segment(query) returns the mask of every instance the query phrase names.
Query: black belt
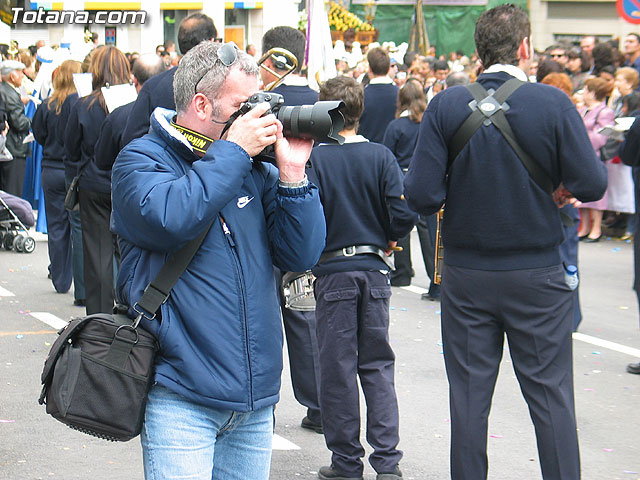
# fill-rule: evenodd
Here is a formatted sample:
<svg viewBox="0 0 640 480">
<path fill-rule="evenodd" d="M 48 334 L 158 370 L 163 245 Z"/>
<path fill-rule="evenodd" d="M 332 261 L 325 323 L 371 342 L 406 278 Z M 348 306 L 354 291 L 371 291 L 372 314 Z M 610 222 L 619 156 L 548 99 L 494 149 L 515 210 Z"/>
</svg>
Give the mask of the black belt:
<svg viewBox="0 0 640 480">
<path fill-rule="evenodd" d="M 384 250 L 376 246 L 370 245 L 359 245 L 355 246 L 348 246 L 341 249 L 327 252 L 324 252 L 319 259 L 319 264 L 335 258 L 344 257 L 352 257 L 356 255 L 367 254 L 374 254 L 381 258 L 384 262 L 391 270 L 395 270 L 394 262 L 392 256 L 387 256 L 384 251 Z"/>
</svg>

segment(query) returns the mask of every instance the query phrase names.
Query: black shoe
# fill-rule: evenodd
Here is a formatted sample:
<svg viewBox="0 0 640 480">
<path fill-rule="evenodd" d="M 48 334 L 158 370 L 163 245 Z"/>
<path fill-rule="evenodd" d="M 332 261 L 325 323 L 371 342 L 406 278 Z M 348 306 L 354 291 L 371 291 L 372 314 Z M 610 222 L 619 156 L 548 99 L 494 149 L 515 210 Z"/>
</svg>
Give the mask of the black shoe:
<svg viewBox="0 0 640 480">
<path fill-rule="evenodd" d="M 435 295 L 428 293 L 423 293 L 421 296 L 422 301 L 423 300 L 434 301 L 440 301 L 440 295 Z"/>
<path fill-rule="evenodd" d="M 395 470 L 391 473 L 378 473 L 376 477 L 376 480 L 400 480 L 402 477 L 402 473 L 398 466 L 396 466 Z"/>
<path fill-rule="evenodd" d="M 581 241 L 583 241 L 587 239 L 588 238 L 588 234 L 582 236 L 578 236 L 578 240 Z"/>
<path fill-rule="evenodd" d="M 595 243 L 599 242 L 602 236 L 601 234 L 600 236 L 599 236 L 595 238 L 588 237 L 583 240 L 584 243 Z"/>
<path fill-rule="evenodd" d="M 321 424 L 318 424 L 313 422 L 306 416 L 302 419 L 301 426 L 301 427 L 307 429 L 312 430 L 319 434 L 323 434 L 323 428 Z"/>
<path fill-rule="evenodd" d="M 73 303 L 74 306 L 78 306 L 82 307 L 86 306 L 86 302 L 85 299 L 75 299 Z"/>
<path fill-rule="evenodd" d="M 391 282 L 391 286 L 398 287 L 410 286 L 411 284 L 411 279 L 391 279 L 390 284 Z"/>
<path fill-rule="evenodd" d="M 636 363 L 632 363 L 627 365 L 626 369 L 628 373 L 635 374 L 640 374 L 640 362 Z"/>
<path fill-rule="evenodd" d="M 335 470 L 334 470 L 333 466 L 324 466 L 320 468 L 318 474 L 318 478 L 322 480 L 363 480 L 363 476 L 355 477 L 347 477 Z"/>
</svg>

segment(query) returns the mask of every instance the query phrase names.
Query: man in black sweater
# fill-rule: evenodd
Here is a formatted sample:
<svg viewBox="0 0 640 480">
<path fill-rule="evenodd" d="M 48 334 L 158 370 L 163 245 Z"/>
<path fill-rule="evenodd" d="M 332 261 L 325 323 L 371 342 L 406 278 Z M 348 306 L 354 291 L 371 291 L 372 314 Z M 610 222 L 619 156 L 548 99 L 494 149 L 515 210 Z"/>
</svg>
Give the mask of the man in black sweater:
<svg viewBox="0 0 640 480">
<path fill-rule="evenodd" d="M 320 404 L 326 445 L 332 452 L 332 464 L 321 468 L 318 475 L 321 480 L 362 480 L 364 450 L 360 442 L 360 421 L 358 374 L 367 405 L 367 440 L 375 451 L 368 459 L 377 473 L 377 480 L 398 480 L 403 476 L 398 466 L 403 454 L 397 447 L 399 440 L 399 419 L 394 383 L 394 369 L 395 357 L 388 339 L 390 286 L 389 272 L 392 268 L 389 258 L 398 239 L 410 232 L 418 218 L 408 207 L 402 196 L 402 172 L 392 152 L 385 146 L 373 143 L 356 133 L 364 99 L 362 87 L 352 78 L 343 76 L 328 80 L 321 88 L 320 100 L 344 100 L 345 128 L 339 133 L 346 138 L 344 145 L 319 145 L 311 152 L 309 180 L 318 186 L 327 222 L 327 236 L 325 249 L 313 272 L 315 276 L 316 315 L 321 377 L 320 386 Z"/>
<path fill-rule="evenodd" d="M 486 479 L 488 465 L 486 452 L 488 417 L 506 332 L 511 358 L 535 427 L 542 475 L 547 480 L 579 480 L 580 465 L 574 406 L 572 360 L 572 278 L 561 263 L 559 248 L 564 236 L 557 205 L 549 194 L 561 184 L 577 199 L 584 202 L 600 199 L 607 187 L 606 170 L 594 152 L 579 114 L 569 98 L 560 90 L 544 85 L 527 83 L 526 73 L 533 53 L 530 41 L 530 23 L 524 10 L 507 3 L 483 13 L 477 21 L 475 33 L 476 48 L 485 69 L 477 80 L 486 90 L 497 89 L 514 77 L 524 82 L 504 102 L 476 100 L 481 124 L 456 157 L 460 145 L 452 139 L 472 112 L 474 98 L 466 86 L 448 88 L 434 97 L 424 115 L 417 145 L 404 184 L 408 204 L 422 215 L 435 214 L 447 199 L 441 233 L 445 249 L 442 277 L 442 328 L 445 362 L 450 388 L 451 429 L 451 478 L 455 480 Z M 502 110 L 524 155 L 518 155 L 494 123 L 493 115 Z M 543 172 L 549 188 L 543 189 L 524 166 L 527 158 Z"/>
<path fill-rule="evenodd" d="M 163 107 L 168 109 L 175 110 L 175 104 L 173 90 L 173 80 L 177 67 L 174 67 L 150 79 L 140 91 L 127 122 L 122 139 L 122 148 L 132 140 L 148 133 L 150 122 L 150 115 L 156 107 Z M 186 54 L 189 50 L 204 40 L 214 40 L 217 36 L 217 31 L 211 18 L 201 13 L 195 13 L 183 19 L 179 26 L 178 39 L 179 47 L 182 55 Z"/>
<path fill-rule="evenodd" d="M 398 88 L 388 74 L 390 66 L 390 59 L 388 53 L 383 49 L 379 47 L 370 50 L 367 54 L 367 60 L 369 64 L 369 69 L 368 73 L 370 80 L 364 91 L 364 110 L 360 119 L 358 133 L 373 142 L 382 143 L 387 126 L 395 117 L 397 105 Z"/>
<path fill-rule="evenodd" d="M 306 77 L 300 73 L 305 59 L 306 39 L 300 31 L 287 26 L 278 26 L 267 31 L 264 35 L 262 41 L 262 51 L 263 55 L 273 48 L 287 49 L 296 57 L 297 67 L 285 77 L 281 84 L 271 91 L 284 96 L 285 106 L 310 105 L 318 101 L 318 93 L 310 88 Z M 281 75 L 285 73 L 287 61 L 280 54 L 276 53 L 265 59 L 263 65 Z M 260 73 L 265 88 L 277 80 L 277 77 L 264 68 L 261 68 Z"/>
<path fill-rule="evenodd" d="M 308 410 L 301 422 L 302 428 L 323 433 L 318 395 L 319 383 L 319 366 L 315 311 L 303 311 L 287 308 L 282 285 L 283 279 L 287 280 L 294 275 L 274 268 L 279 292 L 282 315 L 288 350 L 292 385 L 295 399 Z M 278 26 L 267 31 L 262 38 L 262 48 L 263 54 L 274 48 L 286 49 L 296 57 L 298 66 L 285 77 L 284 81 L 272 91 L 285 97 L 283 106 L 293 106 L 313 104 L 318 101 L 318 93 L 309 87 L 306 77 L 300 74 L 304 61 L 306 42 L 305 36 L 298 30 L 287 26 Z M 276 53 L 265 59 L 263 65 L 281 75 L 286 73 L 287 59 Z M 260 74 L 265 87 L 277 80 L 277 77 L 264 68 L 260 68 Z"/>
</svg>

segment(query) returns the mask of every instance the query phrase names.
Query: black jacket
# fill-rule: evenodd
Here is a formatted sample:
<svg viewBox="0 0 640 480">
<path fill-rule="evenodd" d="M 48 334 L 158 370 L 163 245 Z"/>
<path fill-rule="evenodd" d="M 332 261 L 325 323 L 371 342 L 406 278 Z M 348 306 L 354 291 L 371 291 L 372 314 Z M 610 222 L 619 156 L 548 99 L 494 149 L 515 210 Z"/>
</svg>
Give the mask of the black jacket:
<svg viewBox="0 0 640 480">
<path fill-rule="evenodd" d="M 102 170 L 111 170 L 112 167 L 120 151 L 124 146 L 122 140 L 127 120 L 131 113 L 135 102 L 120 106 L 108 115 L 102 124 L 100 134 L 95 146 L 95 158 L 96 166 Z"/>
<path fill-rule="evenodd" d="M 122 139 L 122 147 L 126 146 L 131 140 L 141 137 L 149 132 L 150 121 L 150 117 L 154 109 L 159 106 L 175 111 L 175 102 L 173 88 L 173 81 L 177 66 L 151 78 L 146 81 L 140 91 L 132 109 L 125 128 Z"/>
<path fill-rule="evenodd" d="M 8 149 L 14 157 L 26 158 L 30 151 L 30 145 L 21 143 L 28 134 L 31 127 L 31 121 L 25 114 L 25 109 L 18 92 L 9 84 L 5 82 L 0 82 L 0 96 L 3 100 L 9 126 L 9 130 L 7 137 L 6 145 Z"/>
<path fill-rule="evenodd" d="M 63 137 L 56 134 L 60 120 L 61 114 L 56 114 L 56 102 L 49 97 L 39 105 L 33 118 L 32 129 L 36 141 L 43 146 L 43 154 L 42 165 L 49 167 L 62 169 L 64 166 L 63 162 L 65 155 Z M 51 103 L 51 108 L 48 107 Z"/>
</svg>

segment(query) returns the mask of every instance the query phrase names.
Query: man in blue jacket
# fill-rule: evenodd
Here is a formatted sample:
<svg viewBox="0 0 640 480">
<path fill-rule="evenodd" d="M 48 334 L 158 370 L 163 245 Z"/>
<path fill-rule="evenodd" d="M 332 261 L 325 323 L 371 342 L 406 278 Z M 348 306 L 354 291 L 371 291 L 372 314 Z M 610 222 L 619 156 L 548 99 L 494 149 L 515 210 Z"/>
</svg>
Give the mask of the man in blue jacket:
<svg viewBox="0 0 640 480">
<path fill-rule="evenodd" d="M 559 248 L 564 236 L 558 208 L 550 193 L 562 183 L 580 202 L 601 199 L 607 186 L 606 171 L 593 150 L 580 117 L 570 99 L 559 90 L 545 85 L 524 83 L 503 103 L 478 103 L 479 114 L 506 110 L 505 116 L 519 146 L 542 171 L 549 184 L 549 194 L 535 181 L 518 155 L 491 119 L 484 121 L 455 158 L 458 145 L 452 139 L 471 112 L 474 98 L 465 86 L 448 88 L 434 97 L 423 117 L 419 139 L 405 181 L 405 195 L 410 206 L 424 216 L 437 212 L 446 200 L 442 236 L 445 249 L 442 277 L 442 330 L 446 370 L 450 387 L 451 433 L 451 478 L 456 480 L 485 479 L 487 472 L 487 422 L 506 332 L 514 368 L 534 423 L 543 478 L 547 480 L 579 480 L 580 465 L 574 406 L 572 360 L 572 283 L 561 262 Z M 477 51 L 485 69 L 477 81 L 487 90 L 496 89 L 514 77 L 527 82 L 526 73 L 531 58 L 530 23 L 524 10 L 507 3 L 483 13 L 476 24 L 475 37 Z"/>
<path fill-rule="evenodd" d="M 254 60 L 231 43 L 223 45 L 206 41 L 187 52 L 176 71 L 174 85 L 177 112 L 159 108 L 152 115 L 150 133 L 129 143 L 121 152 L 113 168 L 113 230 L 119 237 L 122 259 L 117 288 L 120 301 L 132 307 L 169 256 L 211 225 L 203 244 L 161 308 L 157 319 L 146 319 L 144 325 L 157 336 L 161 348 L 156 364 L 155 383 L 149 394 L 142 441 L 146 478 L 268 479 L 269 473 L 274 404 L 278 401 L 282 363 L 282 331 L 272 266 L 289 271 L 303 271 L 316 264 L 325 243 L 325 223 L 317 188 L 308 182 L 304 170 L 313 142 L 282 137 L 282 126 L 262 103 L 236 119 L 228 130 L 224 130 L 227 121 L 257 89 L 258 68 Z M 275 144 L 277 167 L 252 159 L 270 144 Z"/>
</svg>

